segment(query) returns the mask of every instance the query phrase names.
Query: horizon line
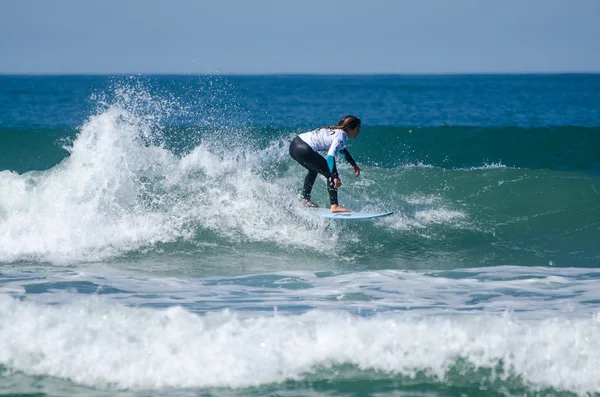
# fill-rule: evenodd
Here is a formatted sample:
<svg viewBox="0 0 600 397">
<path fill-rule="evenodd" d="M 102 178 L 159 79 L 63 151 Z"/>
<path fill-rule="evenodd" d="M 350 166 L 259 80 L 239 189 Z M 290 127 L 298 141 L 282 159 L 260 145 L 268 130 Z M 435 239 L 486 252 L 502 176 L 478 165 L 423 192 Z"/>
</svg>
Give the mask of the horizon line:
<svg viewBox="0 0 600 397">
<path fill-rule="evenodd" d="M 577 71 L 533 72 L 528 72 L 384 72 L 358 72 L 348 73 L 344 72 L 338 73 L 296 72 L 275 72 L 253 73 L 244 73 L 232 72 L 228 73 L 214 72 L 105 72 L 64 72 L 56 73 L 52 72 L 28 73 L 0 72 L 0 76 L 31 77 L 41 77 L 46 76 L 50 77 L 89 76 L 107 77 L 112 76 L 222 76 L 256 77 L 299 76 L 345 76 L 349 77 L 354 76 L 415 76 L 505 76 L 511 76 L 544 75 L 548 76 L 565 75 L 595 75 L 600 74 L 600 71 Z"/>
</svg>

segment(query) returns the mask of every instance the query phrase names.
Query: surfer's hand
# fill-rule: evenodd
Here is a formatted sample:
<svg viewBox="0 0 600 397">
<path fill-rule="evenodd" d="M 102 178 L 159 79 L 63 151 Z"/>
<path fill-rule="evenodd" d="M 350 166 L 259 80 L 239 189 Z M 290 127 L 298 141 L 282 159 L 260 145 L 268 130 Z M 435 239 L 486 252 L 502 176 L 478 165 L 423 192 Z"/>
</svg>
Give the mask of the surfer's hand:
<svg viewBox="0 0 600 397">
<path fill-rule="evenodd" d="M 336 188 L 336 189 L 342 186 L 342 183 L 340 179 L 338 178 L 334 178 L 333 183 L 334 181 L 334 188 Z"/>
<path fill-rule="evenodd" d="M 359 167 L 357 166 L 355 166 L 354 169 L 356 177 L 359 177 L 360 175 L 360 171 L 361 171 Z"/>
</svg>

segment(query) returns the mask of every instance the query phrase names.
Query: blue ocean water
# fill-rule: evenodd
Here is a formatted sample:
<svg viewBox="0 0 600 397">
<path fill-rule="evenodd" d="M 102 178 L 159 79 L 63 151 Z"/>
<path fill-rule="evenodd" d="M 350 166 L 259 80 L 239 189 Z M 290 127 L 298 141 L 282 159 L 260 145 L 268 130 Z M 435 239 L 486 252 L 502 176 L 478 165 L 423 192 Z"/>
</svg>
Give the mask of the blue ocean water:
<svg viewBox="0 0 600 397">
<path fill-rule="evenodd" d="M 4 395 L 77 396 L 214 396 L 583 395 L 600 395 L 600 316 L 600 75 L 282 76 L 0 76 L 0 389 Z M 393 216 L 370 221 L 348 222 L 317 218 L 298 205 L 304 172 L 288 155 L 288 144 L 297 133 L 335 122 L 348 113 L 363 119 L 361 134 L 347 146 L 362 170 L 359 179 L 341 158 L 340 204 L 357 210 L 396 211 Z M 312 200 L 327 205 L 325 183 L 317 181 Z"/>
</svg>

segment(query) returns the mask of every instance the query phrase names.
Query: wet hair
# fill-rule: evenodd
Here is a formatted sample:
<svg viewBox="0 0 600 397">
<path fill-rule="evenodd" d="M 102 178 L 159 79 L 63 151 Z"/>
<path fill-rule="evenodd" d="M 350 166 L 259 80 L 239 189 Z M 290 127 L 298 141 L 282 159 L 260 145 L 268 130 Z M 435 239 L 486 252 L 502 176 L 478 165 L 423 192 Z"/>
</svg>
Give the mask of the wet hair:
<svg viewBox="0 0 600 397">
<path fill-rule="evenodd" d="M 360 119 L 356 117 L 351 115 L 346 115 L 348 116 L 345 116 L 339 121 L 337 125 L 333 126 L 326 127 L 326 128 L 333 129 L 340 129 L 345 131 L 349 129 L 353 129 L 361 125 L 361 121 Z"/>
</svg>

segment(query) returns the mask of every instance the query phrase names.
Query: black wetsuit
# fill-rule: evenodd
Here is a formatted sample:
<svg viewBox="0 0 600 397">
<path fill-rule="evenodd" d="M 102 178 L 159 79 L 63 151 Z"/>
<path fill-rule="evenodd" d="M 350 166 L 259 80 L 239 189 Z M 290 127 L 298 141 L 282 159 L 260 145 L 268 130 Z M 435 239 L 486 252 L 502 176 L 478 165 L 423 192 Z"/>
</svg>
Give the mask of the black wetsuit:
<svg viewBox="0 0 600 397">
<path fill-rule="evenodd" d="M 334 179 L 339 177 L 334 160 L 332 169 L 331 171 L 327 160 L 317 152 L 312 149 L 310 145 L 297 136 L 290 144 L 289 151 L 291 157 L 308 170 L 304 182 L 302 195 L 305 200 L 310 200 L 312 188 L 318 174 L 324 175 L 327 179 L 327 187 L 331 205 L 338 204 L 338 199 L 337 190 L 334 186 Z M 345 148 L 340 151 L 352 166 L 356 168 L 356 164 L 348 151 Z"/>
</svg>

